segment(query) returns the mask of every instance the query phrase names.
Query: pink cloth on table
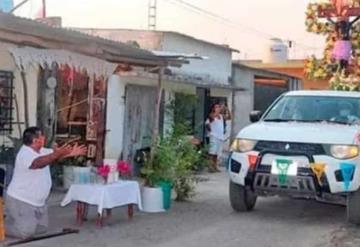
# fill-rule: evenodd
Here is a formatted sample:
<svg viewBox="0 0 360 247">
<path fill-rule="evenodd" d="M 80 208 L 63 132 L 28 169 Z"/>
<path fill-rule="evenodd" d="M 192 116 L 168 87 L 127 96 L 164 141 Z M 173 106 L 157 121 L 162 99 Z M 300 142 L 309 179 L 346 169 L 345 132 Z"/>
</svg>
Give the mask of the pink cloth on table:
<svg viewBox="0 0 360 247">
<path fill-rule="evenodd" d="M 352 45 L 350 41 L 346 40 L 339 40 L 335 42 L 333 51 L 332 53 L 332 57 L 337 60 L 349 60 L 351 56 Z"/>
</svg>

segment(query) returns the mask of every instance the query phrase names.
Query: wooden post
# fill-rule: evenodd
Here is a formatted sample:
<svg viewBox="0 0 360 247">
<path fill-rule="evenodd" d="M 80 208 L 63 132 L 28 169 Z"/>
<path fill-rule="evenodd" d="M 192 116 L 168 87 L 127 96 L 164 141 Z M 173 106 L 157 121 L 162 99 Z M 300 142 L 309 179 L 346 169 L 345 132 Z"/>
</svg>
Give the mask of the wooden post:
<svg viewBox="0 0 360 247">
<path fill-rule="evenodd" d="M 86 209 L 86 204 L 82 202 L 78 201 L 77 203 L 76 212 L 76 222 L 78 226 L 79 224 L 79 226 L 83 224 L 85 211 Z"/>
<path fill-rule="evenodd" d="M 46 0 L 42 0 L 43 5 L 42 8 L 43 6 L 42 11 L 42 17 L 45 18 L 46 18 L 47 14 L 46 16 Z"/>
<path fill-rule="evenodd" d="M 97 214 L 96 226 L 101 228 L 102 226 L 103 228 L 103 214 L 105 212 L 102 212 L 102 214 L 97 213 L 99 214 Z"/>
<path fill-rule="evenodd" d="M 54 63 L 50 66 L 47 66 L 44 68 L 38 81 L 38 89 L 37 112 L 37 126 L 41 128 L 44 133 L 47 137 L 47 145 L 52 146 L 55 140 L 56 131 L 56 121 L 57 117 L 56 100 L 56 83 L 57 71 L 58 71 L 56 63 Z"/>
<path fill-rule="evenodd" d="M 155 119 L 153 131 L 152 136 L 151 150 L 150 157 L 150 163 L 151 165 L 153 161 L 156 148 L 159 131 L 160 113 L 162 94 L 163 90 L 162 89 L 162 78 L 164 70 L 164 67 L 160 67 L 159 69 L 158 76 L 157 95 L 156 107 L 155 114 Z"/>
<path fill-rule="evenodd" d="M 128 207 L 128 216 L 129 220 L 132 220 L 133 219 L 134 211 L 134 205 L 133 204 L 129 204 Z"/>
<path fill-rule="evenodd" d="M 25 128 L 28 128 L 29 126 L 29 119 L 28 100 L 29 102 L 28 95 L 28 89 L 26 77 L 26 74 L 23 67 L 21 70 L 21 75 L 23 87 L 24 101 L 24 105 L 25 123 Z"/>
<path fill-rule="evenodd" d="M 5 231 L 4 214 L 4 205 L 3 207 L 4 202 L 2 196 L 0 199 L 0 241 L 4 241 L 5 239 Z"/>
</svg>

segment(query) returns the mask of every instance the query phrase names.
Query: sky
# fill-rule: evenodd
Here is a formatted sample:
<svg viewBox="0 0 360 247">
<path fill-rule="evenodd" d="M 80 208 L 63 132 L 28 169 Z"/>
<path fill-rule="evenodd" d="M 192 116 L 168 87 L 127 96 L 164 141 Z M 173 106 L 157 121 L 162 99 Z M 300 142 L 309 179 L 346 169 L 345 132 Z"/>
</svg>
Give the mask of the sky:
<svg viewBox="0 0 360 247">
<path fill-rule="evenodd" d="M 324 41 L 324 37 L 306 32 L 304 23 L 306 6 L 312 0 L 191 0 L 182 0 L 200 8 L 211 12 L 226 19 L 226 21 L 201 13 L 185 7 L 176 0 L 157 0 L 157 30 L 175 31 L 187 34 L 197 38 L 220 44 L 227 44 L 241 52 L 234 57 L 245 59 L 253 59 L 262 57 L 264 47 L 272 36 L 287 40 L 292 40 L 295 45 L 289 51 L 290 58 L 302 58 L 312 54 L 321 54 Z M 146 29 L 148 28 L 148 0 L 47 0 L 47 16 L 62 16 L 63 26 L 70 27 Z M 41 0 L 31 0 L 14 14 L 31 18 L 35 16 L 41 6 Z M 16 4 L 22 0 L 14 0 Z"/>
</svg>

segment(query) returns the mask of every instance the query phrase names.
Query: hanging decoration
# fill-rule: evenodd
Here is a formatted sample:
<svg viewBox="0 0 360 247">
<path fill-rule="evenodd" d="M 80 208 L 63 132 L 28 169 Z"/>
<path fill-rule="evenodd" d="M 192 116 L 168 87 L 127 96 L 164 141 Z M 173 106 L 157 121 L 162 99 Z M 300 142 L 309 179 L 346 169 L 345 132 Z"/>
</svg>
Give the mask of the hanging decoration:
<svg viewBox="0 0 360 247">
<path fill-rule="evenodd" d="M 96 58 L 64 50 L 48 49 L 40 49 L 29 47 L 22 47 L 20 48 L 9 48 L 9 52 L 11 53 L 18 68 L 22 68 L 26 69 L 31 66 L 36 66 L 40 65 L 43 68 L 50 64 L 56 63 L 60 66 L 67 65 L 73 70 L 79 72 L 86 70 L 88 75 L 95 75 L 98 77 L 102 76 L 107 77 L 113 74 L 118 64 L 113 64 L 103 60 Z"/>
<path fill-rule="evenodd" d="M 346 191 L 348 191 L 350 187 L 351 183 L 355 170 L 355 165 L 350 163 L 341 163 L 340 166 L 341 173 L 343 178 L 344 187 Z"/>
<path fill-rule="evenodd" d="M 279 181 L 280 184 L 282 185 L 286 184 L 287 176 L 289 168 L 292 163 L 292 161 L 283 159 L 277 159 L 276 162 L 276 166 L 279 171 L 278 177 Z"/>
<path fill-rule="evenodd" d="M 320 186 L 321 184 L 322 186 L 321 178 L 325 172 L 326 166 L 324 163 L 312 163 L 314 164 L 310 164 L 310 167 L 313 172 L 315 175 Z"/>
<path fill-rule="evenodd" d="M 258 155 L 250 154 L 249 153 L 248 158 L 249 166 L 250 170 L 254 170 L 256 166 L 258 158 Z"/>
<path fill-rule="evenodd" d="M 360 0 L 326 0 L 319 3 L 309 3 L 306 13 L 306 27 L 309 32 L 326 36 L 326 42 L 323 57 L 319 59 L 314 56 L 309 57 L 305 62 L 305 74 L 308 78 L 313 79 L 329 80 L 331 88 L 337 90 L 356 91 L 360 91 L 360 24 L 358 21 L 360 18 Z"/>
</svg>

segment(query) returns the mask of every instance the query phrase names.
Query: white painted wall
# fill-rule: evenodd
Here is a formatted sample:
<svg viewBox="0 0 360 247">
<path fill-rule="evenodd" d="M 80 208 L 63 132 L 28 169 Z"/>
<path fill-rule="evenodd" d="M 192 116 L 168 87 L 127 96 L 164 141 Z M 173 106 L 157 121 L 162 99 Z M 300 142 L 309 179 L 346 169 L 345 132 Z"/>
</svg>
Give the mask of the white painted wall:
<svg viewBox="0 0 360 247">
<path fill-rule="evenodd" d="M 141 48 L 151 50 L 160 50 L 162 38 L 162 32 L 154 31 L 133 30 L 121 29 L 106 29 L 88 28 L 90 29 L 84 28 L 75 28 L 73 29 L 87 34 L 95 36 L 99 36 L 108 39 L 125 43 L 129 41 L 135 41 L 139 44 Z"/>
<path fill-rule="evenodd" d="M 233 110 L 232 133 L 232 137 L 235 137 L 240 130 L 250 124 L 249 117 L 250 112 L 254 109 L 254 74 L 249 70 L 241 70 L 238 66 L 233 66 L 233 78 L 234 86 L 244 88 L 245 91 L 235 91 L 233 106 Z"/>
<path fill-rule="evenodd" d="M 208 80 L 213 80 L 219 83 L 229 85 L 229 77 L 231 77 L 232 63 L 232 52 L 228 49 L 223 48 L 203 42 L 199 41 L 195 39 L 174 33 L 164 33 L 162 45 L 162 50 L 165 51 L 194 54 L 208 57 L 210 59 L 203 60 L 191 59 L 190 64 L 186 64 L 179 68 L 171 68 L 175 73 L 191 75 L 199 75 L 204 78 Z"/>
<path fill-rule="evenodd" d="M 106 125 L 105 148 L 105 159 L 119 159 L 123 148 L 124 125 L 125 103 L 124 99 L 125 93 L 125 85 L 122 81 L 118 75 L 112 75 L 108 80 L 108 87 L 106 121 Z"/>
<path fill-rule="evenodd" d="M 125 106 L 124 95 L 125 97 L 125 88 L 127 84 L 133 84 L 147 86 L 157 86 L 157 79 L 151 78 L 146 78 L 127 76 L 112 75 L 108 81 L 107 110 L 106 125 L 105 148 L 105 159 L 118 159 L 123 151 L 124 136 Z M 163 88 L 165 91 L 165 99 L 169 102 L 173 96 L 174 92 L 194 93 L 196 88 L 195 86 L 171 82 L 165 80 L 163 83 Z M 172 122 L 172 116 L 165 113 L 164 131 L 170 129 Z"/>
<path fill-rule="evenodd" d="M 16 108 L 13 112 L 14 122 L 24 122 L 25 118 L 24 101 L 24 93 L 22 81 L 19 69 L 16 66 L 14 60 L 12 56 L 8 50 L 10 48 L 15 48 L 16 46 L 12 44 L 0 42 L 0 70 L 5 70 L 13 72 L 15 77 L 14 82 L 14 93 L 17 99 L 19 107 L 19 119 L 16 118 Z M 26 69 L 26 77 L 28 85 L 28 91 L 29 101 L 27 106 L 29 111 L 29 126 L 35 126 L 37 119 L 37 102 L 38 78 L 39 66 L 31 66 Z M 19 133 L 17 125 L 13 125 L 14 130 L 11 136 L 19 138 L 23 135 Z M 11 145 L 6 138 L 0 136 L 0 144 L 4 143 L 7 145 Z M 24 124 L 21 124 L 21 131 L 25 130 Z M 14 106 L 15 108 L 15 102 L 13 102 Z"/>
</svg>

